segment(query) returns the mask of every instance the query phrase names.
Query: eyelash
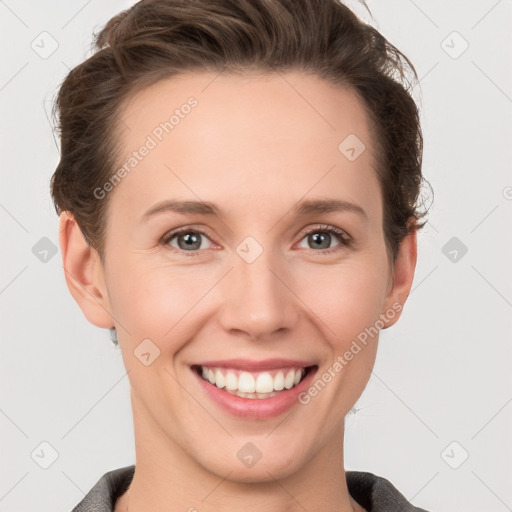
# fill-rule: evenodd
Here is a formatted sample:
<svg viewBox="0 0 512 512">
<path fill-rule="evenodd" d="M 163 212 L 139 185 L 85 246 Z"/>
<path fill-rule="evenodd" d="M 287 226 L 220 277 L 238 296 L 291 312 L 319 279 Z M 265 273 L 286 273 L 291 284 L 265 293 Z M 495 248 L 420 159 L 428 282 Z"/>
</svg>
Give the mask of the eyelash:
<svg viewBox="0 0 512 512">
<path fill-rule="evenodd" d="M 339 250 L 343 247 L 350 248 L 353 244 L 353 239 L 340 229 L 329 225 L 321 225 L 310 229 L 302 234 L 301 240 L 312 233 L 327 233 L 336 235 L 340 239 L 340 244 L 337 246 L 319 251 L 313 251 L 323 255 L 330 254 Z M 186 256 L 196 256 L 201 254 L 202 250 L 186 251 L 168 245 L 171 240 L 179 234 L 188 232 L 201 234 L 208 238 L 210 238 L 208 234 L 204 231 L 202 229 L 190 227 L 183 227 L 168 233 L 163 236 L 160 241 L 161 245 L 170 247 L 174 250 L 186 254 Z"/>
</svg>

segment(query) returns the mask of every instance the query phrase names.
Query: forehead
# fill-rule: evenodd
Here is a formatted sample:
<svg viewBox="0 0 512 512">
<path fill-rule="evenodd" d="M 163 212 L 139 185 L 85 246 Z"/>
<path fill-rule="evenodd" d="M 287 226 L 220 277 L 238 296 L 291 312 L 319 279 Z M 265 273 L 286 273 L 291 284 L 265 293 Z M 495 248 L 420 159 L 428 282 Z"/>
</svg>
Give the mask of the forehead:
<svg viewBox="0 0 512 512">
<path fill-rule="evenodd" d="M 258 135 L 259 140 L 273 141 L 276 135 L 301 141 L 304 135 L 314 143 L 318 138 L 332 137 L 336 140 L 348 131 L 365 139 L 369 130 L 368 119 L 361 101 L 353 90 L 334 85 L 314 75 L 294 71 L 286 73 L 247 74 L 194 72 L 182 73 L 160 81 L 133 94 L 124 104 L 120 113 L 122 124 L 129 129 L 123 138 L 128 145 L 139 142 L 131 136 L 139 136 L 131 128 L 150 133 L 161 123 L 169 121 L 174 113 L 179 117 L 170 124 L 181 125 L 181 130 L 174 130 L 173 137 L 179 137 L 179 131 L 184 131 L 183 126 L 192 124 L 197 137 L 206 136 L 211 140 L 225 136 L 248 134 Z M 192 121 L 181 123 L 190 114 Z M 193 108 L 186 107 L 192 102 L 196 104 Z M 225 137 L 225 143 L 233 137 Z"/>
<path fill-rule="evenodd" d="M 241 204 L 254 197 L 284 202 L 295 201 L 311 191 L 324 195 L 337 189 L 344 198 L 367 201 L 367 208 L 378 210 L 380 206 L 374 195 L 378 195 L 373 144 L 368 117 L 361 102 L 354 92 L 301 72 L 273 73 L 254 75 L 197 72 L 181 74 L 158 82 L 132 95 L 121 110 L 119 127 L 122 164 L 143 146 L 151 147 L 116 188 L 116 194 L 123 194 L 134 208 L 171 197 L 200 198 L 214 202 L 223 202 L 228 194 L 234 202 L 238 196 Z M 253 203 L 253 210 L 261 207 L 261 203 Z"/>
</svg>

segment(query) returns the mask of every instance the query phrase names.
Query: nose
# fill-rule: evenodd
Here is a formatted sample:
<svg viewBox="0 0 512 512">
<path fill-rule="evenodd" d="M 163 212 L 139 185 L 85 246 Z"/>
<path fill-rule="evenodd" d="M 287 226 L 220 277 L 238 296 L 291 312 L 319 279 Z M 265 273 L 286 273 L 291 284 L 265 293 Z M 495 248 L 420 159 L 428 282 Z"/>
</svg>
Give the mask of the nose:
<svg viewBox="0 0 512 512">
<path fill-rule="evenodd" d="M 293 329 L 300 316 L 299 301 L 293 292 L 292 276 L 286 270 L 285 262 L 279 262 L 272 258 L 271 250 L 265 251 L 252 263 L 247 262 L 235 255 L 235 264 L 224 282 L 222 291 L 223 295 L 221 319 L 222 326 L 226 331 L 238 336 L 242 335 L 255 341 L 261 341 L 274 338 L 277 333 L 283 334 L 287 330 Z"/>
</svg>

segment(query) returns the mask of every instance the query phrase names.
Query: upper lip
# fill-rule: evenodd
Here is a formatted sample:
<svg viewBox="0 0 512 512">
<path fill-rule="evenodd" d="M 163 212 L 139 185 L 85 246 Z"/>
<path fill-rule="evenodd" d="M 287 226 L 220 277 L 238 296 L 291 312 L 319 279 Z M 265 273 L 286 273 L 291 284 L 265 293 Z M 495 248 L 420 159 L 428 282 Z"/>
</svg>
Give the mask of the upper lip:
<svg viewBox="0 0 512 512">
<path fill-rule="evenodd" d="M 285 368 L 304 368 L 314 366 L 315 362 L 279 358 L 259 360 L 242 359 L 239 358 L 235 359 L 208 361 L 197 363 L 197 366 L 203 366 L 211 368 L 228 368 L 249 371 L 261 371 Z"/>
</svg>

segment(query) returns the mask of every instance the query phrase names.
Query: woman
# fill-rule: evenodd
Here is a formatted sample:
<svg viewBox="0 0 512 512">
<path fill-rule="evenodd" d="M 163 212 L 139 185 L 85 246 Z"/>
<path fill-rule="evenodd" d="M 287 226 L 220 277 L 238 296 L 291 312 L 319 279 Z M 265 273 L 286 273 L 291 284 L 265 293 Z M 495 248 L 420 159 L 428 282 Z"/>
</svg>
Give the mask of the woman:
<svg viewBox="0 0 512 512">
<path fill-rule="evenodd" d="M 397 322 L 410 291 L 416 263 L 416 232 L 423 226 L 417 200 L 420 193 L 422 140 L 417 108 L 401 80 L 412 65 L 398 50 L 336 0 L 144 0 L 110 20 L 96 39 L 97 52 L 69 73 L 58 94 L 62 157 L 52 180 L 52 193 L 60 221 L 60 241 L 67 285 L 89 322 L 112 330 L 130 378 L 137 464 L 106 473 L 74 510 L 144 511 L 303 510 L 369 511 L 418 510 L 386 479 L 367 472 L 345 471 L 343 461 L 344 419 L 368 383 L 376 355 L 379 331 Z"/>
</svg>

